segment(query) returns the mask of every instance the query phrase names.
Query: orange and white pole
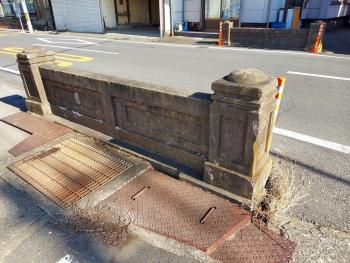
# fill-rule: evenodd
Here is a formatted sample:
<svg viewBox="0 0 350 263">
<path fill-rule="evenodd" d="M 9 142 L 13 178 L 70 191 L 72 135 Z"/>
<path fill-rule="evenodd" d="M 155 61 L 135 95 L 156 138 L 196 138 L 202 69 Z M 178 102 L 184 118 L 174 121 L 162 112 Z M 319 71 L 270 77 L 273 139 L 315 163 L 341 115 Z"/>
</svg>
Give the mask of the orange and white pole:
<svg viewBox="0 0 350 263">
<path fill-rule="evenodd" d="M 324 23 L 320 25 L 319 31 L 316 39 L 314 48 L 313 49 L 313 53 L 317 53 L 322 51 L 322 48 L 319 47 L 322 47 L 321 39 L 325 29 L 325 25 Z"/>
<path fill-rule="evenodd" d="M 218 46 L 221 47 L 222 47 L 223 41 L 222 40 L 223 36 L 222 32 L 223 22 L 221 21 L 220 20 L 219 33 Z"/>
<path fill-rule="evenodd" d="M 277 77 L 278 82 L 277 89 L 277 94 L 275 96 L 276 102 L 274 115 L 275 114 L 274 118 L 275 120 L 276 121 L 280 105 L 283 93 L 286 80 L 287 79 L 283 76 L 278 76 L 280 77 Z"/>
</svg>

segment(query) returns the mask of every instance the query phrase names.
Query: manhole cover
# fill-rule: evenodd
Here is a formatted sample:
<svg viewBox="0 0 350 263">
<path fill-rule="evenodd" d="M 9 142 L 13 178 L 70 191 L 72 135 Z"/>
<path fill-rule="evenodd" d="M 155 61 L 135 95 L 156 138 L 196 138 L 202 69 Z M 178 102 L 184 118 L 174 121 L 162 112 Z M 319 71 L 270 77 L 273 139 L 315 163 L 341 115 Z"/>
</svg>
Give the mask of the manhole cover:
<svg viewBox="0 0 350 263">
<path fill-rule="evenodd" d="M 103 146 L 93 141 L 89 142 L 72 138 L 63 141 L 42 152 L 32 155 L 9 166 L 10 169 L 45 195 L 61 207 L 66 207 L 75 203 L 85 196 L 120 174 L 132 166 L 133 164 L 119 157 L 104 151 Z"/>
<path fill-rule="evenodd" d="M 211 252 L 228 237 L 241 229 L 250 219 L 250 214 L 244 210 L 226 200 L 185 183 L 153 170 L 149 170 L 136 178 L 103 202 L 102 206 L 107 207 L 114 215 L 118 215 L 122 217 L 130 216 L 135 224 L 158 233 L 188 244 L 207 252 Z"/>
</svg>

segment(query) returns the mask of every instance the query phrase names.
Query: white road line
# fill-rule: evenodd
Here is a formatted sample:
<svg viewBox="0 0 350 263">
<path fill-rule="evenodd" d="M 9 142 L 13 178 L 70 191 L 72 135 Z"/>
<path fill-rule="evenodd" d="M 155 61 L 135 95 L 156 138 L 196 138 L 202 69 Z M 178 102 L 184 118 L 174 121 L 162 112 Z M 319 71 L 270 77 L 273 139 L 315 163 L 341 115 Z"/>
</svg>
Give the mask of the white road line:
<svg viewBox="0 0 350 263">
<path fill-rule="evenodd" d="M 20 75 L 20 72 L 17 70 L 7 68 L 3 67 L 0 67 L 0 70 L 3 71 L 11 73 L 18 75 Z"/>
<path fill-rule="evenodd" d="M 91 42 L 84 40 L 76 38 L 74 39 L 70 38 L 68 39 L 64 39 L 60 38 L 56 41 L 49 38 L 36 38 L 36 39 L 47 43 L 56 44 L 68 44 L 79 45 L 83 44 L 90 45 L 97 45 L 97 43 Z M 72 42 L 72 41 L 76 41 L 77 42 Z"/>
<path fill-rule="evenodd" d="M 330 58 L 343 59 L 350 60 L 350 56 L 337 56 L 331 55 L 317 54 L 304 51 L 296 51 L 280 50 L 276 50 L 256 49 L 252 48 L 232 47 L 224 47 L 211 46 L 207 47 L 210 49 L 214 49 L 230 51 L 237 51 L 248 52 L 267 53 L 286 54 L 296 55 L 307 56 L 319 57 Z"/>
<path fill-rule="evenodd" d="M 317 54 L 304 51 L 299 51 L 277 50 L 255 49 L 251 48 L 235 47 L 227 47 L 207 46 L 203 45 L 185 44 L 168 43 L 160 42 L 155 42 L 137 41 L 117 39 L 107 38 L 99 38 L 91 37 L 79 36 L 80 39 L 86 39 L 103 41 L 118 42 L 137 44 L 151 45 L 166 46 L 182 47 L 189 48 L 206 48 L 225 51 L 248 52 L 266 53 L 287 54 L 305 56 L 309 56 L 321 58 L 328 58 L 341 59 L 350 60 L 350 56 L 341 56 L 322 54 Z M 49 35 L 55 37 L 61 37 L 78 39 L 78 36 L 58 35 Z M 39 33 L 35 35 L 43 35 L 47 36 L 48 34 Z"/>
<path fill-rule="evenodd" d="M 317 138 L 310 136 L 279 128 L 275 127 L 273 130 L 273 134 L 274 133 L 291 138 L 316 145 L 333 150 L 347 154 L 350 154 L 350 146 L 348 146 L 328 141 Z"/>
<path fill-rule="evenodd" d="M 315 77 L 324 78 L 340 80 L 350 81 L 350 78 L 334 76 L 326 75 L 315 74 L 299 72 L 289 71 L 286 73 L 288 74 L 301 75 Z"/>
<path fill-rule="evenodd" d="M 102 53 L 107 54 L 118 55 L 120 54 L 116 52 L 102 51 L 98 50 L 94 50 L 88 49 L 78 48 L 63 46 L 50 45 L 42 44 L 34 44 L 32 45 L 39 46 L 49 47 L 56 48 L 65 49 L 69 49 L 83 51 L 87 52 Z"/>
</svg>

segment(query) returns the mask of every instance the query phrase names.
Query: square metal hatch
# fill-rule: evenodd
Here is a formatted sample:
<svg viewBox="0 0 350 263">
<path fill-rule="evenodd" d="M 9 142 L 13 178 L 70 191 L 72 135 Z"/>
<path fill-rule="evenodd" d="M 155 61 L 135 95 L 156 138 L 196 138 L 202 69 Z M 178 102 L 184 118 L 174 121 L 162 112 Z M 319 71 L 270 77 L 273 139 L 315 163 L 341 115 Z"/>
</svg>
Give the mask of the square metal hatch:
<svg viewBox="0 0 350 263">
<path fill-rule="evenodd" d="M 102 145 L 94 141 L 83 140 L 74 138 L 71 138 L 58 143 L 42 152 L 34 154 L 15 163 L 9 166 L 10 169 L 26 181 L 61 207 L 67 207 L 75 203 L 88 194 L 92 192 L 120 174 L 132 166 L 133 164 L 123 159 L 104 150 Z"/>
</svg>

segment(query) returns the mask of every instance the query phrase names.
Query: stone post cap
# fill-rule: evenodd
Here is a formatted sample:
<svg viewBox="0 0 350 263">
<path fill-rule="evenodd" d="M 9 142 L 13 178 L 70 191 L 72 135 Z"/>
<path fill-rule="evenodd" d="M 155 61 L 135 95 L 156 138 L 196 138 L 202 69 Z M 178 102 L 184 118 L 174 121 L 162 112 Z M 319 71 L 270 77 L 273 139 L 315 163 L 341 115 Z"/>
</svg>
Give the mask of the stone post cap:
<svg viewBox="0 0 350 263">
<path fill-rule="evenodd" d="M 216 94 L 220 93 L 229 95 L 233 96 L 249 98 L 251 100 L 260 100 L 262 97 L 269 96 L 273 93 L 276 93 L 277 79 L 269 76 L 260 70 L 256 69 L 248 68 L 246 69 L 242 69 L 232 72 L 223 78 L 213 82 L 212 89 Z"/>
<path fill-rule="evenodd" d="M 36 47 L 32 47 L 34 48 L 26 48 L 21 52 L 16 54 L 18 64 L 32 64 L 48 62 L 55 60 L 53 51 L 48 51 L 42 48 Z"/>
<path fill-rule="evenodd" d="M 17 59 L 26 60 L 27 60 L 35 58 L 44 57 L 49 56 L 47 57 L 51 57 L 55 54 L 51 51 L 48 51 L 42 48 L 38 47 L 33 47 L 31 48 L 27 48 L 23 49 L 23 51 L 19 53 L 17 53 Z"/>
</svg>

